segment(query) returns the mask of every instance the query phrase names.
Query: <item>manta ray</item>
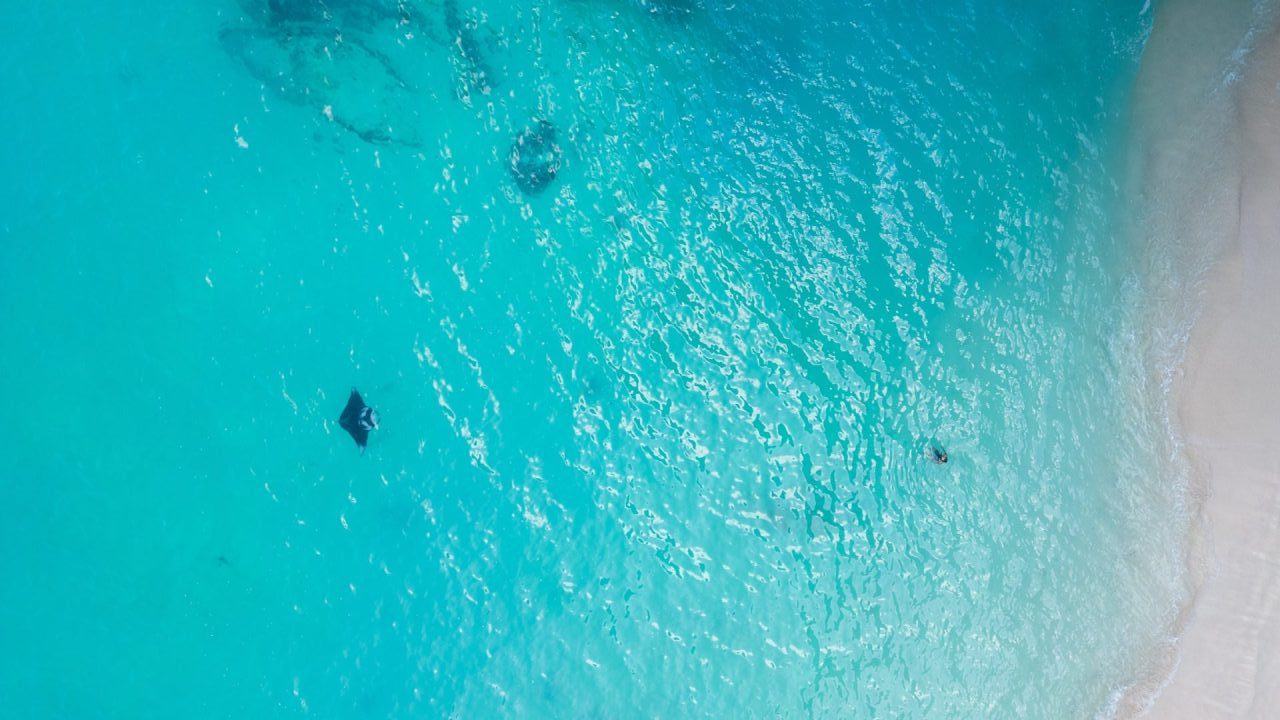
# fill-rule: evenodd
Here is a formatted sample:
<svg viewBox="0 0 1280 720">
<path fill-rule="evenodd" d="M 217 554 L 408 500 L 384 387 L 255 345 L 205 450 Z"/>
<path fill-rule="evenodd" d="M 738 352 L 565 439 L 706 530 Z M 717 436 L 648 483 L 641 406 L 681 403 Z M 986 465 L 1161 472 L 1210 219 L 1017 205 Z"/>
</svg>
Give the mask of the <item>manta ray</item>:
<svg viewBox="0 0 1280 720">
<path fill-rule="evenodd" d="M 346 405 L 340 416 L 339 421 L 340 426 L 350 434 L 362 453 L 366 447 L 369 432 L 378 427 L 378 418 L 376 412 L 365 403 L 358 390 L 353 387 Z"/>
</svg>

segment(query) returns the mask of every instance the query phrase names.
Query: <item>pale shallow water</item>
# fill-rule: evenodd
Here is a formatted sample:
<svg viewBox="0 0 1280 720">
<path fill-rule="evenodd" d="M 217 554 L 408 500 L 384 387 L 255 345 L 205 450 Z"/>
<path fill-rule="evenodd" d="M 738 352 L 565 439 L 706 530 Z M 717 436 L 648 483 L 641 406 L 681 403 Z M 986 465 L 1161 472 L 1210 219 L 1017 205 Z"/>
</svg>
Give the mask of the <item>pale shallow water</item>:
<svg viewBox="0 0 1280 720">
<path fill-rule="evenodd" d="M 515 8 L 501 3 L 330 3 L 331 17 L 272 18 L 266 5 L 247 1 L 123 7 L 77 2 L 14 8 L 2 34 L 6 209 L 0 253 L 3 357 L 6 519 L 0 527 L 0 711 L 11 717 L 765 717 L 1063 718 L 1096 716 L 1142 667 L 1176 600 L 1180 495 L 1164 463 L 1168 442 L 1144 363 L 1139 264 L 1117 230 L 1114 138 L 1150 19 L 1133 7 L 1031 8 L 999 1 L 953 9 L 741 2 L 732 4 L 551 1 Z M 560 170 L 541 194 L 524 194 L 507 170 L 511 143 L 540 119 L 554 126 Z M 384 419 L 362 457 L 335 421 L 353 384 Z M 950 450 L 946 467 L 924 459 L 929 441 Z"/>
</svg>

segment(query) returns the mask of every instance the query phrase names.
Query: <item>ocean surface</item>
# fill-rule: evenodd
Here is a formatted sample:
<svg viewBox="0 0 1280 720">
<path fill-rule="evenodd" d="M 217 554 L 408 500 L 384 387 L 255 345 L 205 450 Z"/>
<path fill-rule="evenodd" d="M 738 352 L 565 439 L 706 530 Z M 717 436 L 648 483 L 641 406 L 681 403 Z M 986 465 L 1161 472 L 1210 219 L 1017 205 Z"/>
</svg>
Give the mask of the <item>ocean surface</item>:
<svg viewBox="0 0 1280 720">
<path fill-rule="evenodd" d="M 0 130 L 7 146 L 0 168 L 0 386 L 9 402 L 0 417 L 0 716 L 7 718 L 1103 718 L 1163 641 L 1178 600 L 1182 502 L 1157 377 L 1146 361 L 1143 268 L 1120 222 L 1124 118 L 1151 16 L 1138 2 L 796 2 L 684 0 L 217 0 L 121 3 L 8 3 L 0 29 Z M 382 417 L 362 454 L 336 421 L 353 386 Z"/>
</svg>

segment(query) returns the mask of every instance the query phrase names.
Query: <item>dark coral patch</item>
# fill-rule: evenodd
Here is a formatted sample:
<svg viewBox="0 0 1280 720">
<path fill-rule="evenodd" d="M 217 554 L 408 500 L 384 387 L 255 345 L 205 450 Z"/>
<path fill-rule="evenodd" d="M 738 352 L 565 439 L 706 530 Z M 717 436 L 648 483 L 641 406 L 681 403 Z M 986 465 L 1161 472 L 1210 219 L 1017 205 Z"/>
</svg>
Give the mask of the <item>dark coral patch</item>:
<svg viewBox="0 0 1280 720">
<path fill-rule="evenodd" d="M 520 134 L 512 145 L 509 153 L 510 163 L 510 171 L 517 185 L 524 193 L 532 195 L 542 192 L 554 181 L 560 169 L 562 152 L 557 140 L 557 134 L 554 125 L 545 120 L 539 120 Z"/>
<path fill-rule="evenodd" d="M 685 21 L 692 17 L 697 6 L 697 0 L 640 0 L 641 6 L 654 16 L 665 21 L 678 22 Z"/>
</svg>

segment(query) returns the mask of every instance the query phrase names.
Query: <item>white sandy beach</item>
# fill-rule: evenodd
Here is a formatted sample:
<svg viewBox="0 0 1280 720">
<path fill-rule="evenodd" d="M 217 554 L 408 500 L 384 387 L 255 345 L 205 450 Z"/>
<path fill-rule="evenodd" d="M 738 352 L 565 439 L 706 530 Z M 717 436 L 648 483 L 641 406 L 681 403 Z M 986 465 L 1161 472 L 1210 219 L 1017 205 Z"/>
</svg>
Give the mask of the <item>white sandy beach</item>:
<svg viewBox="0 0 1280 720">
<path fill-rule="evenodd" d="M 1174 409 L 1196 481 L 1204 489 L 1192 525 L 1192 600 L 1184 616 L 1168 681 L 1143 716 L 1155 720 L 1234 718 L 1280 718 L 1280 448 L 1280 273 L 1280 34 L 1273 30 L 1244 43 L 1252 47 L 1239 80 L 1228 85 L 1235 104 L 1221 116 L 1229 121 L 1222 138 L 1208 132 L 1199 137 L 1230 158 L 1221 171 L 1208 173 L 1216 187 L 1199 207 L 1183 207 L 1186 223 L 1176 233 L 1194 249 L 1198 241 L 1216 260 L 1203 285 L 1203 306 L 1193 327 L 1182 371 L 1173 381 Z M 1206 32 L 1193 21 L 1201 16 L 1189 10 L 1180 29 L 1159 16 L 1152 41 L 1155 52 L 1176 52 L 1178 33 Z M 1221 237 L 1196 237 L 1216 227 Z M 1233 29 L 1217 28 L 1229 44 Z M 1194 107 L 1182 119 L 1199 118 Z M 1211 128 L 1218 122 L 1210 118 L 1202 127 Z"/>
</svg>

